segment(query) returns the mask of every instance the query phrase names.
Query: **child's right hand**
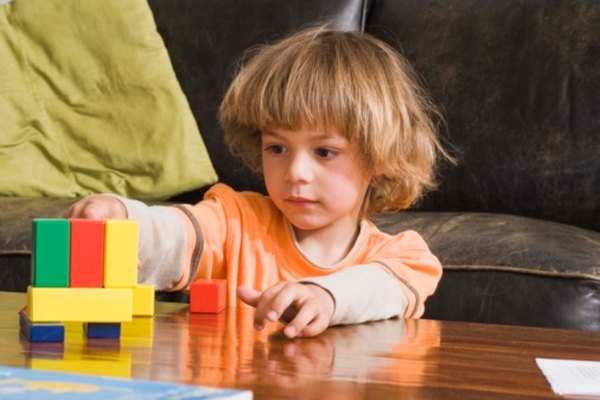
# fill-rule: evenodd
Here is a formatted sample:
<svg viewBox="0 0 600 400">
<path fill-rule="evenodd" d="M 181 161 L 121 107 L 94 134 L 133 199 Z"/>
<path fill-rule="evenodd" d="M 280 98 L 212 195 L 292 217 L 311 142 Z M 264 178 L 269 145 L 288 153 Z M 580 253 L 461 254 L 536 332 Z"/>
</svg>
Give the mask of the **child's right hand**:
<svg viewBox="0 0 600 400">
<path fill-rule="evenodd" d="M 127 219 L 127 210 L 123 203 L 114 197 L 105 195 L 91 195 L 74 203 L 65 211 L 64 216 L 66 218 L 102 219 Z"/>
<path fill-rule="evenodd" d="M 245 286 L 238 287 L 237 292 L 238 298 L 248 305 L 256 308 L 254 323 L 255 329 L 262 330 L 266 322 L 281 320 L 287 324 L 283 331 L 284 335 L 290 338 L 299 337 L 310 337 L 318 335 L 327 329 L 332 318 L 335 306 L 335 302 L 331 294 L 320 286 L 310 283 L 286 282 L 282 281 L 261 292 Z"/>
</svg>

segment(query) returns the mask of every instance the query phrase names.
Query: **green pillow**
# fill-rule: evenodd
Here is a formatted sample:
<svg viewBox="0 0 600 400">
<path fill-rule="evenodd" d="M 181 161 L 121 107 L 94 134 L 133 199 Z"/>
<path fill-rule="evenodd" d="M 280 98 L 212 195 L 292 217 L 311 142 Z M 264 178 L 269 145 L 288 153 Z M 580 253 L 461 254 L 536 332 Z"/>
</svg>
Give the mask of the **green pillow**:
<svg viewBox="0 0 600 400">
<path fill-rule="evenodd" d="M 145 0 L 15 0 L 0 7 L 0 196 L 47 196 L 72 197 L 102 192 L 111 192 L 132 198 L 147 199 L 164 199 L 179 193 L 215 183 L 216 175 L 188 104 L 175 76 L 166 48 L 156 29 L 151 11 Z"/>
</svg>

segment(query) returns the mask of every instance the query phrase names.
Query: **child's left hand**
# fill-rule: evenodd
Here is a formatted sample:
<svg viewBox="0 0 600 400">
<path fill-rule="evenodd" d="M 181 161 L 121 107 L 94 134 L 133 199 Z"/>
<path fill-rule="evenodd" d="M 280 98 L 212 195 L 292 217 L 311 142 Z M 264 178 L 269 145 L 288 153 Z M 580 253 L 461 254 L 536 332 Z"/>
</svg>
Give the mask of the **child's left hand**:
<svg viewBox="0 0 600 400">
<path fill-rule="evenodd" d="M 262 292 L 257 291 L 245 286 L 240 286 L 237 291 L 238 297 L 245 303 L 256 308 L 254 323 L 255 330 L 262 330 L 267 321 L 276 321 L 280 319 L 288 323 L 283 332 L 288 338 L 316 336 L 326 330 L 332 318 L 335 305 L 333 297 L 324 289 L 319 286 L 309 283 L 305 284 L 288 282 L 280 282 Z"/>
</svg>

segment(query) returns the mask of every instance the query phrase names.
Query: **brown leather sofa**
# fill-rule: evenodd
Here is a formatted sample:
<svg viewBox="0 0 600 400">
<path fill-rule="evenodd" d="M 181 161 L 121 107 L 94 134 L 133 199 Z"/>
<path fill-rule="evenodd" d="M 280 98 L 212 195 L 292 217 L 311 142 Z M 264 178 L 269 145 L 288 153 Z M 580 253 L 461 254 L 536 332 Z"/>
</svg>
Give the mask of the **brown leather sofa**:
<svg viewBox="0 0 600 400">
<path fill-rule="evenodd" d="M 248 47 L 278 38 L 300 27 L 328 20 L 343 29 L 369 32 L 398 48 L 413 64 L 447 120 L 446 136 L 455 148 L 459 163 L 442 169 L 442 186 L 410 211 L 378 217 L 379 226 L 390 233 L 409 228 L 420 231 L 444 264 L 444 275 L 437 293 L 427 301 L 426 318 L 553 327 L 600 331 L 600 2 L 593 0 L 548 1 L 484 0 L 285 0 L 149 0 L 155 19 L 221 181 L 240 189 L 263 190 L 259 180 L 228 155 L 218 124 L 217 107 L 233 74 L 235 63 Z M 32 217 L 59 215 L 73 199 L 29 199 L 0 197 L 0 290 L 24 291 L 29 281 Z M 173 201 L 194 202 L 201 198 L 204 189 L 174 197 Z"/>
</svg>

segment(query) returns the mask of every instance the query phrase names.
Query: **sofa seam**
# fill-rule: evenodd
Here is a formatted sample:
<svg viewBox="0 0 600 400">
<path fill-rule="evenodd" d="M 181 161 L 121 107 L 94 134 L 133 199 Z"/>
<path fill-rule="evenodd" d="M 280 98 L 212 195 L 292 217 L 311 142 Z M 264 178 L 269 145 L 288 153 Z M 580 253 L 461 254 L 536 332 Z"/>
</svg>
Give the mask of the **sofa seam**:
<svg viewBox="0 0 600 400">
<path fill-rule="evenodd" d="M 488 271 L 505 272 L 525 274 L 539 276 L 561 278 L 586 279 L 599 282 L 600 282 L 600 277 L 592 274 L 573 272 L 575 273 L 569 273 L 554 271 L 541 271 L 537 269 L 529 267 L 512 267 L 492 265 L 476 265 L 454 264 L 444 264 L 442 269 L 453 271 L 472 271 L 477 270 Z M 594 267 L 599 269 L 600 267 Z"/>
<path fill-rule="evenodd" d="M 1 250 L 0 252 L 0 256 L 7 255 L 31 255 L 33 251 L 29 250 Z"/>
</svg>

